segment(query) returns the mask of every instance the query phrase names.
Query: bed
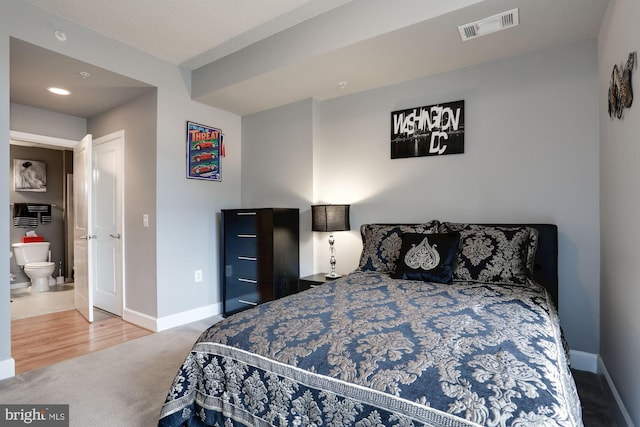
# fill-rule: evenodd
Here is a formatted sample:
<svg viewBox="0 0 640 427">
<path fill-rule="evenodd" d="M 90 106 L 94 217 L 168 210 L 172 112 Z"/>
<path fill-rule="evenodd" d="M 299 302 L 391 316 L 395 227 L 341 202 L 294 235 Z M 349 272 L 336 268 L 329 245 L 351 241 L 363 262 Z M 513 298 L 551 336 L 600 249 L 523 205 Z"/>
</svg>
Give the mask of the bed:
<svg viewBox="0 0 640 427">
<path fill-rule="evenodd" d="M 557 226 L 546 224 L 474 224 L 431 221 L 421 224 L 362 224 L 363 249 L 357 270 L 335 281 L 252 308 L 227 318 L 204 331 L 180 367 L 160 413 L 158 426 L 399 426 L 582 426 L 581 411 L 557 314 Z"/>
</svg>

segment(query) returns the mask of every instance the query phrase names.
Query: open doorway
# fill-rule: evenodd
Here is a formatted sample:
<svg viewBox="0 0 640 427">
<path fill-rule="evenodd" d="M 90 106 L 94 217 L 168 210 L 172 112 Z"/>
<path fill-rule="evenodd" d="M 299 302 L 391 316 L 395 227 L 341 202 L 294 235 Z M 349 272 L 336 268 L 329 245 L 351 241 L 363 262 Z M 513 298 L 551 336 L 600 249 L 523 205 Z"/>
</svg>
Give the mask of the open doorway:
<svg viewBox="0 0 640 427">
<path fill-rule="evenodd" d="M 124 196 L 124 131 L 118 131 L 94 140 L 89 135 L 81 141 L 65 140 L 24 133 L 11 132 L 11 163 L 22 163 L 26 160 L 13 160 L 20 157 L 49 166 L 40 178 L 47 183 L 47 191 L 25 192 L 10 189 L 13 217 L 10 232 L 12 242 L 41 240 L 50 248 L 47 260 L 34 260 L 59 266 L 57 278 L 50 277 L 48 283 L 39 288 L 32 277 L 22 271 L 26 267 L 15 261 L 12 266 L 13 289 L 27 288 L 25 293 L 15 295 L 16 300 L 12 307 L 12 319 L 22 318 L 58 311 L 75 307 L 92 322 L 92 306 L 122 318 L 124 303 L 124 241 L 125 237 L 123 200 Z M 34 215 L 34 221 L 16 215 L 22 205 L 48 208 L 47 215 L 41 214 Z M 74 170 L 73 162 L 78 160 L 78 147 L 90 145 L 87 162 L 79 161 L 74 179 L 69 179 Z M 40 306 L 38 310 L 23 310 L 27 301 Z M 70 274 L 65 279 L 63 265 L 69 265 Z M 13 251 L 32 245 L 17 243 Z M 90 258 L 77 259 L 89 251 Z M 77 272 L 79 283 L 73 289 Z M 77 253 L 78 244 L 86 249 Z M 73 234 L 81 228 L 79 238 Z M 68 149 L 73 148 L 75 154 Z"/>
<path fill-rule="evenodd" d="M 9 233 L 11 246 L 10 255 L 15 253 L 14 243 L 44 241 L 48 246 L 48 252 L 42 260 L 53 264 L 52 272 L 47 278 L 47 283 L 34 290 L 30 279 L 25 272 L 25 267 L 17 262 L 15 255 L 10 258 L 11 316 L 12 320 L 36 316 L 73 308 L 73 249 L 68 232 L 73 215 L 70 215 L 71 199 L 70 177 L 73 173 L 72 153 L 66 145 L 72 143 L 55 139 L 38 138 L 21 133 L 13 132 L 10 138 L 10 170 L 17 175 L 17 169 L 26 164 L 42 164 L 42 170 L 38 170 L 40 182 L 47 184 L 43 191 L 23 191 L 14 182 L 10 186 L 10 220 Z"/>
</svg>

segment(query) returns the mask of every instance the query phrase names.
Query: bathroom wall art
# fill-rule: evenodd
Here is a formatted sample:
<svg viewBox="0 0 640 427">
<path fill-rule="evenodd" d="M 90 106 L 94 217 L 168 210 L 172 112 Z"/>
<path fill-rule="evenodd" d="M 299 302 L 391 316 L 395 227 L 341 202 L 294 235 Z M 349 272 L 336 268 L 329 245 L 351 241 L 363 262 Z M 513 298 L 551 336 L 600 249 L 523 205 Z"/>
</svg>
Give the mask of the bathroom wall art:
<svg viewBox="0 0 640 427">
<path fill-rule="evenodd" d="M 220 157 L 224 155 L 224 136 L 221 130 L 216 128 L 211 127 L 188 121 L 187 124 L 187 145 L 186 149 L 187 157 L 187 178 L 216 181 L 221 181 L 220 161 Z"/>
<path fill-rule="evenodd" d="M 46 192 L 47 189 L 46 184 L 46 164 L 42 161 L 18 159 L 13 159 L 13 173 L 14 191 Z"/>
</svg>

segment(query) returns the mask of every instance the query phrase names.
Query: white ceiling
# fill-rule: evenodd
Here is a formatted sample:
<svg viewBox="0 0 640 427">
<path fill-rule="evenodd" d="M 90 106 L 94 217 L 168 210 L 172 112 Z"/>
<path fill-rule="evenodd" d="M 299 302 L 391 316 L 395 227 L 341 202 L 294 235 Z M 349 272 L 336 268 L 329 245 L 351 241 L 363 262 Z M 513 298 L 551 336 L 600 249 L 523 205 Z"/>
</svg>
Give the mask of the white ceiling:
<svg viewBox="0 0 640 427">
<path fill-rule="evenodd" d="M 597 36 L 608 0 L 386 0 L 23 0 L 59 16 L 169 62 L 192 71 L 193 84 L 192 97 L 201 102 L 243 115 L 310 97 L 323 100 L 361 91 Z M 147 85 L 13 39 L 11 45 L 11 101 L 83 117 L 90 117 L 148 89 Z M 520 27 L 462 43 L 457 26 L 514 8 L 520 9 Z M 55 70 L 76 90 L 63 103 L 39 92 L 34 82 L 44 82 Z M 81 70 L 91 72 L 89 80 L 78 77 Z M 342 90 L 338 85 L 339 80 L 348 82 Z M 104 91 L 104 96 L 95 96 L 98 90 Z M 99 105 L 96 99 L 104 100 L 106 105 Z"/>
<path fill-rule="evenodd" d="M 108 0 L 25 0 L 32 4 L 97 32 L 177 65 L 184 65 L 190 68 L 196 68 L 317 15 L 351 0 Z"/>
</svg>

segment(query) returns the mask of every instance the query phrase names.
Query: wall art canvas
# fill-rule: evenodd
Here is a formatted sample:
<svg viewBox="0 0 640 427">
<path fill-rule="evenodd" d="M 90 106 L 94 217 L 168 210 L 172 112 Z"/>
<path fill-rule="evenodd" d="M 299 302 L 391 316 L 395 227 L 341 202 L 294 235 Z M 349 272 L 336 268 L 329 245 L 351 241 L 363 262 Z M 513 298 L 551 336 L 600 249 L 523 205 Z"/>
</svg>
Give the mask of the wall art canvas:
<svg viewBox="0 0 640 427">
<path fill-rule="evenodd" d="M 220 157 L 224 155 L 224 136 L 221 130 L 189 121 L 187 124 L 187 178 L 216 181 L 221 181 Z"/>
<path fill-rule="evenodd" d="M 14 191 L 46 192 L 47 188 L 46 170 L 46 166 L 45 162 L 41 161 L 18 159 L 13 159 L 13 175 Z"/>
<path fill-rule="evenodd" d="M 435 156 L 464 153 L 464 100 L 419 107 L 391 112 L 391 159 L 426 156 Z"/>
</svg>

